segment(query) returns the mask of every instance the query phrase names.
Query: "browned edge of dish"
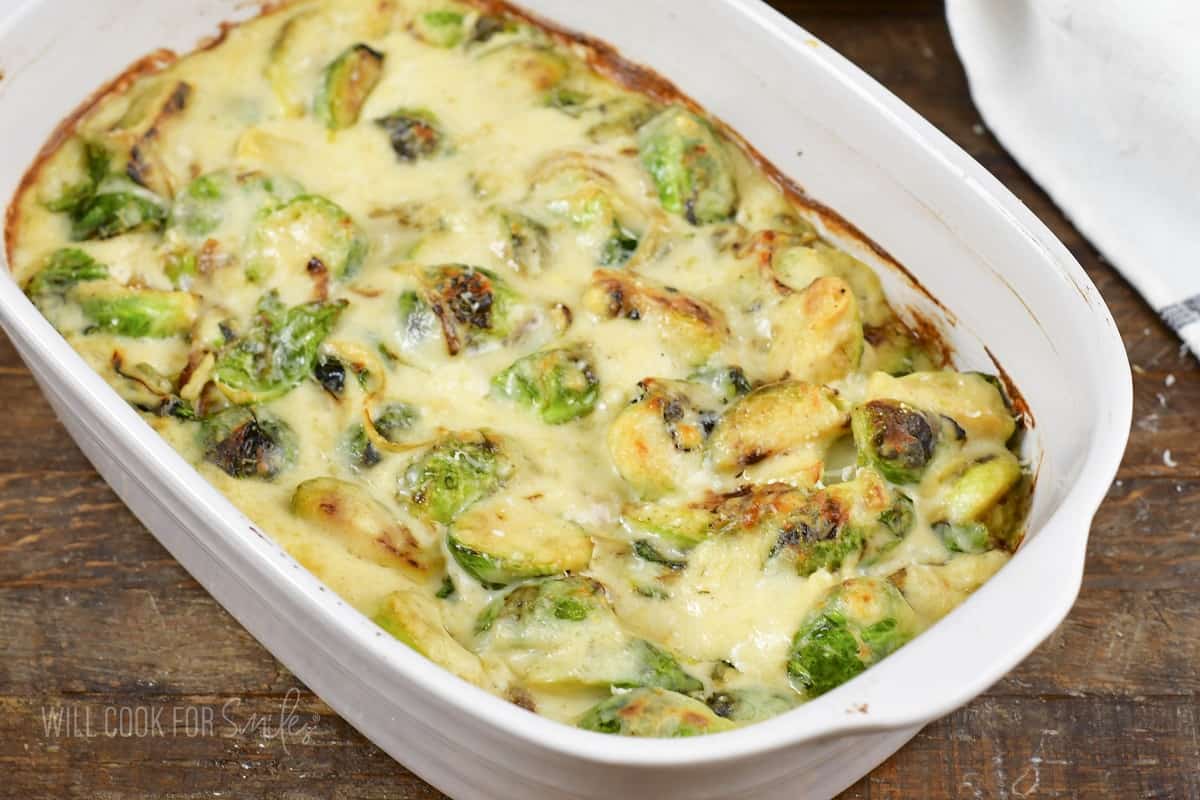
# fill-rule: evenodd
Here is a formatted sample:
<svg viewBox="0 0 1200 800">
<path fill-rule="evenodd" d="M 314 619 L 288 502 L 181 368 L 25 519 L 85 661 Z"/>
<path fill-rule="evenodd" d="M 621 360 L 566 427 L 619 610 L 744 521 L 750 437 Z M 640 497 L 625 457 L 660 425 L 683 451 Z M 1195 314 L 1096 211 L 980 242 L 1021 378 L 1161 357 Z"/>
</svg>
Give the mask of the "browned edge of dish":
<svg viewBox="0 0 1200 800">
<path fill-rule="evenodd" d="M 648 67 L 628 60 L 609 43 L 568 29 L 505 0 L 463 0 L 484 12 L 516 17 L 540 29 L 560 42 L 583 50 L 590 67 L 626 88 L 665 104 L 680 104 L 712 121 L 728 139 L 737 145 L 793 203 L 818 216 L 827 228 L 870 249 L 888 267 L 900 273 L 921 294 L 940 309 L 952 325 L 958 318 L 889 252 L 836 211 L 809 196 L 800 185 L 784 173 L 733 128 L 710 113 L 670 81 Z M 20 221 L 22 199 L 35 183 L 48 160 L 70 139 L 82 119 L 110 95 L 123 93 L 138 79 L 157 73 L 179 60 L 178 54 L 168 49 L 158 49 L 132 63 L 119 75 L 92 93 L 70 114 L 58 124 L 19 183 L 6 210 L 4 228 L 6 257 L 11 266 L 15 233 Z M 952 362 L 953 351 L 937 322 L 913 307 L 904 309 L 911 318 L 910 329 L 923 343 L 935 351 L 943 366 Z M 211 49 L 222 43 L 233 28 L 257 18 L 285 10 L 302 0 L 263 0 L 257 15 L 238 22 L 221 21 L 216 34 L 200 39 L 192 53 Z M 991 351 L 984 348 L 1027 430 L 1036 424 L 1025 398 Z M 375 0 L 382 9 L 392 6 L 391 0 Z"/>
</svg>

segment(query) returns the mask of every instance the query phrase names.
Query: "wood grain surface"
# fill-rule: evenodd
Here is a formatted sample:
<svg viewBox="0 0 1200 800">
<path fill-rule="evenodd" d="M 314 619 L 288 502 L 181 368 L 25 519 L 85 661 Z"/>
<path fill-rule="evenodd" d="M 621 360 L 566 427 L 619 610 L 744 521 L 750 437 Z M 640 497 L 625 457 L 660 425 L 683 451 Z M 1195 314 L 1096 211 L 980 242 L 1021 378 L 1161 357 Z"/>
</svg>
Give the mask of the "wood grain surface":
<svg viewBox="0 0 1200 800">
<path fill-rule="evenodd" d="M 7 341 L 0 339 L 0 387 L 7 433 L 0 441 L 0 797 L 143 798 L 432 798 L 441 796 L 379 751 L 318 700 L 236 623 L 182 570 L 123 506 L 70 442 Z M 1194 359 L 988 134 L 978 117 L 946 29 L 941 3 L 933 0 L 777 0 L 774 4 L 878 79 L 976 157 L 1040 216 L 1085 266 L 1117 318 L 1135 370 L 1135 418 L 1128 455 L 1094 525 L 1083 591 L 1069 619 L 1026 662 L 969 706 L 932 725 L 843 798 L 1200 798 L 1200 440 L 1200 372 Z"/>
</svg>

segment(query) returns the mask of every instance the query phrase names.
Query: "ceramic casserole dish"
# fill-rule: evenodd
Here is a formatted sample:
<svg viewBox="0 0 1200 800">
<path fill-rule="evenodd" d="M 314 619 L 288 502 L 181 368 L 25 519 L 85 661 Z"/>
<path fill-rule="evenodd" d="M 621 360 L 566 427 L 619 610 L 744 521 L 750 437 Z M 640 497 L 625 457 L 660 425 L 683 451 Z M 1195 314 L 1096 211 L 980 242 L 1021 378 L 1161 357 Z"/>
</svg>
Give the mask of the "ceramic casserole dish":
<svg viewBox="0 0 1200 800">
<path fill-rule="evenodd" d="M 604 41 L 661 74 L 738 132 L 806 191 L 853 224 L 828 215 L 823 233 L 880 271 L 893 304 L 917 312 L 941 331 L 960 369 L 1003 367 L 1026 401 L 1034 424 L 1023 454 L 1037 469 L 1037 483 L 1027 539 L 1010 564 L 936 626 L 865 674 L 785 715 L 733 732 L 687 740 L 634 740 L 577 730 L 528 713 L 451 675 L 394 640 L 322 586 L 178 456 L 59 336 L 4 270 L 0 280 L 0 321 L 69 432 L 107 481 L 168 550 L 262 643 L 342 716 L 404 765 L 453 797 L 704 798 L 829 797 L 852 784 L 931 721 L 972 699 L 1029 654 L 1066 617 L 1080 587 L 1089 525 L 1117 469 L 1130 427 L 1131 376 L 1119 333 L 1099 294 L 1075 260 L 1041 223 L 978 164 L 863 73 L 758 0 L 610 0 L 604 3 L 527 0 L 531 12 Z M 188 52 L 225 22 L 259 13 L 241 0 L 105 0 L 25 0 L 0 17 L 0 116 L 6 148 L 0 163 L 0 194 L 7 202 L 53 129 L 105 79 L 156 47 Z"/>
</svg>

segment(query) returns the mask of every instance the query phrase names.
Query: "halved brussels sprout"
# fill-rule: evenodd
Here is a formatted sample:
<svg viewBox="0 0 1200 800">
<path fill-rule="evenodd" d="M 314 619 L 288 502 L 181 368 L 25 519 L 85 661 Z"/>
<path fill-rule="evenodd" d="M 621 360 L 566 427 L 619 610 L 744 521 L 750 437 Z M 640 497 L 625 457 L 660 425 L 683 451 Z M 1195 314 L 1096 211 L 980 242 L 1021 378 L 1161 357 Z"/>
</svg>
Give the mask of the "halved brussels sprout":
<svg viewBox="0 0 1200 800">
<path fill-rule="evenodd" d="M 61 248 L 50 255 L 46 260 L 44 265 L 27 283 L 25 289 L 28 296 L 36 301 L 40 296 L 50 294 L 62 294 L 76 285 L 82 283 L 106 279 L 109 275 L 108 267 L 98 262 L 87 253 L 77 248 Z"/>
<path fill-rule="evenodd" d="M 231 170 L 219 170 L 196 177 L 176 198 L 171 212 L 170 229 L 190 239 L 204 239 L 233 218 L 249 220 L 264 209 L 271 209 L 302 194 L 302 189 L 297 182 L 288 178 L 268 175 L 260 172 L 235 172 Z"/>
<path fill-rule="evenodd" d="M 275 95 L 286 114 L 290 116 L 301 116 L 305 110 L 307 90 L 297 79 L 301 64 L 311 57 L 306 46 L 305 34 L 319 25 L 319 16 L 314 8 L 303 8 L 281 25 L 269 51 L 265 75 Z"/>
<path fill-rule="evenodd" d="M 766 720 L 784 713 L 796 707 L 801 699 L 794 694 L 776 691 L 769 689 L 756 687 L 723 690 L 715 693 L 706 698 L 705 702 L 718 716 L 739 724 L 747 724 Z"/>
<path fill-rule="evenodd" d="M 351 467 L 356 470 L 370 469 L 378 465 L 382 461 L 382 456 L 372 442 L 363 424 L 357 424 L 347 430 L 339 444 L 339 449 L 345 456 Z"/>
<path fill-rule="evenodd" d="M 496 588 L 524 579 L 581 571 L 588 567 L 592 553 L 592 541 L 582 529 L 572 523 L 542 512 L 532 503 L 524 499 L 503 498 L 470 508 L 455 520 L 447 538 L 448 549 L 460 566 L 487 587 Z"/>
<path fill-rule="evenodd" d="M 408 467 L 401 477 L 398 492 L 407 501 L 417 515 L 430 521 L 448 524 L 477 502 L 495 493 L 512 474 L 514 466 L 502 449 L 500 441 L 482 432 L 468 432 L 448 435 L 436 443 Z"/>
<path fill-rule="evenodd" d="M 814 383 L 824 384 L 844 378 L 859 366 L 864 350 L 864 333 L 857 302 L 848 284 L 838 277 L 822 277 L 814 281 L 802 292 L 790 294 L 771 310 L 771 341 L 767 368 L 774 374 Z"/>
<path fill-rule="evenodd" d="M 378 413 L 372 415 L 372 423 L 376 432 L 386 441 L 395 444 L 403 442 L 404 434 L 412 429 L 417 423 L 421 415 L 419 409 L 409 404 L 400 402 L 392 402 L 380 409 Z"/>
<path fill-rule="evenodd" d="M 227 346 L 219 356 L 214 371 L 214 378 L 222 390 L 233 402 L 242 404 L 265 401 L 284 395 L 313 371 L 320 346 L 335 325 L 347 303 L 344 299 L 331 303 L 309 303 L 286 309 L 275 293 L 270 291 L 259 300 L 255 316 L 245 333 Z"/>
<path fill-rule="evenodd" d="M 949 550 L 977 554 L 997 547 L 1013 551 L 1020 542 L 1020 525 L 1027 509 L 1030 491 L 1030 482 L 1025 475 L 1017 458 L 1010 451 L 997 448 L 995 452 L 973 460 L 964 465 L 953 465 L 940 477 L 951 482 L 944 489 L 940 504 L 944 518 L 935 521 L 934 528 Z"/>
<path fill-rule="evenodd" d="M 326 67 L 320 88 L 314 102 L 314 109 L 317 116 L 330 130 L 339 130 L 355 124 L 368 97 L 381 80 L 385 55 L 376 51 L 364 44 L 358 43 L 347 49 Z"/>
<path fill-rule="evenodd" d="M 291 500 L 291 510 L 298 517 L 314 524 L 337 539 L 354 555 L 381 566 L 401 569 L 420 579 L 428 577 L 442 563 L 438 554 L 422 547 L 409 529 L 394 518 L 390 512 L 359 485 L 329 477 L 306 480 L 296 488 Z"/>
<path fill-rule="evenodd" d="M 448 148 L 445 132 L 438 118 L 432 111 L 422 108 L 402 108 L 374 121 L 385 132 L 396 155 L 402 161 L 413 162 L 445 152 Z"/>
<path fill-rule="evenodd" d="M 241 407 L 233 407 L 204 420 L 199 434 L 205 460 L 213 464 L 232 477 L 271 480 L 295 463 L 297 441 L 295 435 L 286 423 Z"/>
<path fill-rule="evenodd" d="M 968 439 L 990 439 L 1003 443 L 1007 442 L 1016 429 L 1016 422 L 1004 395 L 988 377 L 978 373 L 962 373 L 950 371 L 917 372 L 897 378 L 881 373 L 874 373 L 868 381 L 867 399 L 890 399 L 903 402 L 920 409 L 950 417 L 966 432 Z"/>
<path fill-rule="evenodd" d="M 514 672 L 532 684 L 635 687 L 652 686 L 687 692 L 700 690 L 704 684 L 683 670 L 674 657 L 644 640 L 632 638 L 625 632 L 607 600 L 603 585 L 589 578 L 572 576 L 521 584 L 493 602 L 481 613 L 476 625 L 476 640 L 481 650 L 503 658 Z"/>
<path fill-rule="evenodd" d="M 931 565 L 917 564 L 908 566 L 893 578 L 914 611 L 925 620 L 934 621 L 942 618 L 961 603 L 996 573 L 1009 559 L 1009 554 L 1001 550 L 991 550 L 985 553 L 957 555 L 943 564 Z"/>
<path fill-rule="evenodd" d="M 832 591 L 821 607 L 810 614 L 795 636 L 787 667 L 792 685 L 810 699 L 825 693 L 858 675 L 911 640 L 920 630 L 920 624 L 914 612 L 896 587 L 886 579 L 861 577 L 848 580 Z"/>
<path fill-rule="evenodd" d="M 409 30 L 419 40 L 436 47 L 447 49 L 456 47 L 463 42 L 466 34 L 464 15 L 457 11 L 445 9 L 425 12 L 416 16 L 410 24 Z"/>
<path fill-rule="evenodd" d="M 715 518 L 711 511 L 702 507 L 689 505 L 683 506 L 659 503 L 644 503 L 628 507 L 624 510 L 622 516 L 628 525 L 636 531 L 645 531 L 668 542 L 672 547 L 686 551 L 705 539 L 711 531 Z"/>
<path fill-rule="evenodd" d="M 619 474 L 644 498 L 655 499 L 673 490 L 685 477 L 699 468 L 701 451 L 724 403 L 704 386 L 681 381 L 648 379 L 639 383 L 639 395 L 613 420 L 607 439 L 611 459 Z"/>
<path fill-rule="evenodd" d="M 741 368 L 737 366 L 707 368 L 699 371 L 690 376 L 688 380 L 709 386 L 719 395 L 731 402 L 751 392 L 753 388 L 750 382 Z"/>
<path fill-rule="evenodd" d="M 592 412 L 599 397 L 599 381 L 587 352 L 577 348 L 561 348 L 536 353 L 522 358 L 492 379 L 493 389 L 502 396 L 532 409 L 549 425 L 562 424 L 586 416 Z"/>
<path fill-rule="evenodd" d="M 488 341 L 503 340 L 513 330 L 517 295 L 496 273 L 468 265 L 453 264 L 429 268 L 422 277 L 422 299 L 439 321 L 449 355 L 456 355 L 464 349 Z M 414 306 L 409 315 L 421 310 Z"/>
<path fill-rule="evenodd" d="M 734 171 L 723 142 L 708 122 L 680 107 L 673 106 L 645 124 L 639 132 L 639 146 L 642 162 L 656 185 L 661 205 L 671 213 L 682 214 L 692 225 L 703 225 L 728 220 L 736 211 L 738 195 Z"/>
<path fill-rule="evenodd" d="M 471 683 L 481 686 L 489 684 L 479 658 L 459 644 L 445 629 L 438 604 L 433 600 L 415 591 L 401 590 L 387 596 L 372 620 L 391 635 L 425 657 Z"/>
<path fill-rule="evenodd" d="M 501 242 L 504 260 L 516 271 L 527 274 L 537 274 L 550 265 L 551 247 L 549 230 L 540 222 L 522 213 L 510 210 L 499 210 L 498 217 L 503 238 Z"/>
<path fill-rule="evenodd" d="M 822 459 L 826 449 L 845 429 L 848 418 L 836 393 L 828 388 L 795 381 L 786 381 L 761 387 L 740 399 L 721 416 L 708 441 L 708 456 L 713 467 L 721 472 L 736 472 L 776 455 L 810 449 L 815 459 Z"/>
<path fill-rule="evenodd" d="M 526 83 L 535 91 L 540 93 L 549 91 L 562 82 L 570 73 L 572 64 L 567 57 L 552 47 L 537 41 L 516 40 L 486 49 L 480 56 L 492 63 L 507 77 L 514 77 Z"/>
<path fill-rule="evenodd" d="M 701 364 L 720 348 L 728 334 L 728 326 L 724 315 L 716 306 L 668 287 L 658 286 L 629 274 L 610 270 L 597 270 L 584 296 L 584 305 L 600 318 L 621 318 L 634 321 L 646 320 L 656 325 L 663 344 L 695 364 Z"/>
<path fill-rule="evenodd" d="M 878 274 L 868 266 L 854 257 L 823 242 L 815 241 L 800 246 L 784 247 L 775 251 L 771 263 L 774 276 L 795 291 L 800 292 L 822 277 L 837 277 L 844 281 L 852 290 L 864 324 L 879 325 L 887 323 L 894 315 L 888 303 Z"/>
<path fill-rule="evenodd" d="M 88 281 L 77 285 L 70 290 L 70 298 L 78 304 L 83 314 L 91 324 L 84 332 L 97 332 L 137 338 L 165 338 L 188 333 L 198 313 L 199 303 L 196 297 L 190 293 L 128 288 L 110 281 Z"/>
<path fill-rule="evenodd" d="M 734 723 L 717 715 L 702 702 L 675 692 L 653 688 L 644 688 L 616 694 L 593 707 L 577 722 L 580 728 L 601 733 L 637 737 L 662 738 L 679 738 L 716 733 L 734 728 Z"/>
<path fill-rule="evenodd" d="M 293 271 L 327 271 L 336 278 L 345 278 L 354 274 L 365 259 L 368 249 L 368 238 L 349 214 L 336 203 L 317 195 L 300 195 L 263 215 L 250 237 L 246 255 L 246 274 L 251 281 L 263 281 L 277 269 Z"/>
<path fill-rule="evenodd" d="M 900 401 L 886 400 L 874 400 L 856 407 L 851 413 L 851 426 L 860 462 L 874 467 L 889 480 L 898 484 L 918 483 L 935 453 L 935 449 L 943 432 L 943 421 Z M 954 431 L 954 425 L 947 425 L 947 430 Z"/>
</svg>

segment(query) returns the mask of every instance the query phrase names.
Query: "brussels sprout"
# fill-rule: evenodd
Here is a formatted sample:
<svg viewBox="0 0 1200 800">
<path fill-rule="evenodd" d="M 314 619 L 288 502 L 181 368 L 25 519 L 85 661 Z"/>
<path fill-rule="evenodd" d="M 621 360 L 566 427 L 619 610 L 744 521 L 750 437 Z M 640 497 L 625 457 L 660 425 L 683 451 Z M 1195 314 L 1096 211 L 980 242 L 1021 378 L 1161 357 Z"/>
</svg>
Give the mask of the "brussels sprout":
<svg viewBox="0 0 1200 800">
<path fill-rule="evenodd" d="M 580 728 L 601 733 L 638 737 L 663 738 L 679 738 L 716 733 L 732 729 L 733 723 L 717 715 L 704 703 L 678 693 L 655 688 L 645 688 L 617 694 L 601 702 L 585 713 L 578 723 Z"/>
<path fill-rule="evenodd" d="M 687 562 L 686 558 L 672 553 L 664 552 L 652 542 L 646 539 L 639 539 L 634 542 L 633 549 L 634 555 L 645 561 L 662 566 L 675 571 L 681 570 L 687 567 Z"/>
<path fill-rule="evenodd" d="M 502 243 L 505 261 L 516 271 L 528 274 L 537 274 L 550 265 L 551 251 L 550 234 L 546 226 L 524 214 L 509 210 L 503 210 L 498 213 L 501 228 L 504 239 Z"/>
<path fill-rule="evenodd" d="M 682 506 L 657 503 L 653 504 L 640 504 L 626 508 L 621 516 L 632 529 L 649 532 L 667 542 L 673 548 L 686 551 L 705 539 L 709 534 L 715 519 L 710 510 L 695 506 Z"/>
<path fill-rule="evenodd" d="M 464 14 L 451 10 L 436 10 L 417 15 L 410 25 L 409 31 L 419 40 L 436 47 L 447 49 L 456 47 L 461 44 L 466 35 Z"/>
<path fill-rule="evenodd" d="M 504 17 L 485 13 L 478 16 L 473 26 L 467 44 L 476 45 L 487 43 L 500 34 L 516 32 L 518 28 L 513 21 Z"/>
<path fill-rule="evenodd" d="M 884 578 L 851 578 L 832 591 L 821 607 L 810 614 L 794 637 L 787 667 L 792 685 L 810 699 L 819 696 L 856 676 L 905 644 L 920 631 L 917 617 L 896 587 Z"/>
<path fill-rule="evenodd" d="M 1013 551 L 1020 540 L 1020 525 L 1027 509 L 1031 483 L 1024 474 L 1016 457 L 1008 450 L 998 449 L 994 452 L 961 465 L 952 465 L 941 503 L 944 519 L 936 520 L 934 528 L 949 550 L 976 554 L 996 547 Z"/>
<path fill-rule="evenodd" d="M 617 137 L 632 136 L 647 123 L 660 113 L 661 108 L 640 95 L 621 94 L 605 100 L 594 107 L 601 120 L 592 125 L 587 131 L 588 138 L 596 142 L 604 142 Z"/>
<path fill-rule="evenodd" d="M 586 104 L 591 97 L 587 92 L 564 86 L 559 86 L 547 92 L 543 99 L 543 104 L 547 107 L 561 111 L 569 116 L 577 118 L 585 110 Z"/>
<path fill-rule="evenodd" d="M 864 341 L 870 346 L 864 354 L 863 363 L 859 368 L 866 372 L 883 372 L 896 377 L 904 376 L 914 372 L 932 369 L 937 362 L 929 347 L 894 314 L 890 320 L 880 325 L 863 324 Z"/>
<path fill-rule="evenodd" d="M 408 528 L 397 520 L 388 510 L 359 485 L 329 477 L 306 480 L 297 487 L 291 499 L 291 510 L 296 516 L 313 524 L 339 541 L 354 555 L 381 566 L 401 569 L 423 580 L 442 564 L 438 554 L 424 549 Z"/>
<path fill-rule="evenodd" d="M 438 118 L 432 111 L 422 108 L 402 108 L 376 120 L 375 124 L 387 134 L 393 150 L 399 159 L 406 162 L 413 162 L 445 152 L 448 148 L 445 132 Z"/>
<path fill-rule="evenodd" d="M 288 18 L 280 27 L 278 33 L 269 50 L 267 64 L 264 73 L 278 101 L 286 114 L 293 117 L 302 115 L 305 110 L 307 86 L 297 79 L 302 70 L 301 65 L 311 58 L 306 35 L 314 30 L 320 22 L 320 16 L 314 8 L 305 8 Z"/>
<path fill-rule="evenodd" d="M 610 319 L 619 318 L 634 321 L 646 320 L 657 327 L 664 345 L 696 364 L 701 364 L 721 347 L 729 331 L 724 315 L 713 305 L 670 288 L 655 285 L 626 273 L 609 270 L 597 270 L 584 296 L 584 305 L 597 316 Z"/>
<path fill-rule="evenodd" d="M 706 698 L 705 702 L 718 716 L 739 724 L 747 724 L 766 720 L 784 713 L 796 707 L 801 699 L 793 694 L 788 694 L 764 688 L 740 688 L 717 692 Z"/>
<path fill-rule="evenodd" d="M 171 212 L 170 229 L 192 239 L 201 239 L 211 235 L 237 213 L 251 216 L 265 209 L 271 209 L 302 194 L 301 186 L 291 179 L 257 172 L 236 173 L 230 170 L 220 170 L 196 177 L 176 198 Z"/>
<path fill-rule="evenodd" d="M 858 367 L 863 356 L 865 339 L 857 302 L 848 284 L 838 277 L 823 277 L 814 281 L 802 292 L 790 294 L 771 310 L 771 342 L 767 367 L 773 374 L 786 375 L 797 380 L 824 384 L 844 378 Z"/>
<path fill-rule="evenodd" d="M 772 272 L 776 278 L 795 291 L 802 291 L 822 277 L 837 277 L 851 288 L 864 323 L 872 325 L 884 325 L 895 317 L 888 303 L 878 274 L 867 265 L 848 254 L 820 241 L 814 241 L 800 246 L 784 247 L 776 250 L 771 259 Z"/>
<path fill-rule="evenodd" d="M 503 657 L 513 671 L 531 683 L 621 687 L 654 686 L 683 692 L 700 691 L 704 684 L 683 670 L 674 657 L 642 639 L 631 638 L 622 628 L 605 595 L 604 586 L 589 578 L 572 576 L 521 584 L 495 600 L 481 613 L 476 625 L 476 641 L 484 650 Z"/>
<path fill-rule="evenodd" d="M 568 58 L 553 47 L 534 41 L 515 40 L 488 49 L 481 54 L 481 58 L 493 63 L 500 69 L 505 77 L 512 77 L 527 83 L 535 92 L 544 93 L 559 85 L 570 73 L 572 65 Z"/>
<path fill-rule="evenodd" d="M 214 371 L 214 376 L 221 389 L 236 403 L 262 402 L 284 395 L 314 370 L 320 346 L 335 325 L 347 303 L 344 299 L 331 303 L 309 303 L 289 308 L 284 307 L 273 291 L 260 298 L 251 327 L 239 338 L 226 347 L 219 356 Z"/>
<path fill-rule="evenodd" d="M 72 223 L 71 236 L 73 240 L 106 239 L 137 230 L 161 230 L 169 214 L 162 200 L 151 192 L 123 177 L 110 177 L 101 182 L 95 193 L 71 212 Z"/>
<path fill-rule="evenodd" d="M 897 378 L 878 372 L 870 377 L 867 389 L 867 399 L 889 399 L 903 402 L 920 409 L 951 418 L 966 434 L 969 440 L 988 439 L 1003 443 L 1007 442 L 1016 430 L 1016 422 L 1003 394 L 988 378 L 977 373 L 962 373 L 951 371 L 916 372 Z"/>
<path fill-rule="evenodd" d="M 313 369 L 313 376 L 327 392 L 336 397 L 340 396 L 344 392 L 346 377 L 346 367 L 340 360 L 331 356 L 322 356 L 317 359 Z"/>
<path fill-rule="evenodd" d="M 314 110 L 318 118 L 331 130 L 340 130 L 355 124 L 368 97 L 381 80 L 385 56 L 362 43 L 351 46 L 326 67 L 320 89 L 314 101 Z"/>
<path fill-rule="evenodd" d="M 182 292 L 171 292 L 143 289 L 133 289 L 108 281 L 89 281 L 73 287 L 69 297 L 78 304 L 83 314 L 91 324 L 85 332 L 97 332 L 137 338 L 166 338 L 185 333 L 190 329 L 197 315 L 199 303 L 193 294 Z"/>
<path fill-rule="evenodd" d="M 391 635 L 430 660 L 471 683 L 487 687 L 486 673 L 478 657 L 460 645 L 444 628 L 438 603 L 414 591 L 401 590 L 387 596 L 372 620 Z"/>
<path fill-rule="evenodd" d="M 495 273 L 480 268 L 464 265 L 444 265 L 426 270 L 422 280 L 423 299 L 440 323 L 449 355 L 456 355 L 464 349 L 489 340 L 503 340 L 512 331 L 514 324 L 514 308 L 517 298 L 512 289 Z"/>
<path fill-rule="evenodd" d="M 96 261 L 87 253 L 77 248 L 64 248 L 57 250 L 48 257 L 43 268 L 31 278 L 26 285 L 26 293 L 32 300 L 47 294 L 61 294 L 80 283 L 102 280 L 109 276 L 108 267 Z"/>
<path fill-rule="evenodd" d="M 666 110 L 643 126 L 639 132 L 639 147 L 642 162 L 656 185 L 661 205 L 669 212 L 683 215 L 692 225 L 703 225 L 723 221 L 733 216 L 737 206 L 737 188 L 732 164 L 726 152 L 724 143 L 708 122 L 677 106 Z"/>
<path fill-rule="evenodd" d="M 367 237 L 347 212 L 335 203 L 316 195 L 301 195 L 262 215 L 250 237 L 246 258 L 246 274 L 251 281 L 263 281 L 277 268 L 296 270 L 328 270 L 336 279 L 354 275 L 365 259 L 368 249 Z"/>
<path fill-rule="evenodd" d="M 359 424 L 353 426 L 347 430 L 339 444 L 339 449 L 345 456 L 350 466 L 355 469 L 371 469 L 382 461 L 382 456 L 372 442 L 363 425 Z"/>
<path fill-rule="evenodd" d="M 621 266 L 627 263 L 638 249 L 640 242 L 638 235 L 625 227 L 618 222 L 614 222 L 612 235 L 604 242 L 599 261 L 602 266 Z"/>
<path fill-rule="evenodd" d="M 809 450 L 816 460 L 822 458 L 826 449 L 845 429 L 847 417 L 835 392 L 827 388 L 794 381 L 787 381 L 761 387 L 740 399 L 721 416 L 708 442 L 708 456 L 714 468 L 721 472 L 736 472 L 778 454 Z"/>
<path fill-rule="evenodd" d="M 686 476 L 700 467 L 700 453 L 718 415 L 722 402 L 703 386 L 680 381 L 648 379 L 639 383 L 639 393 L 632 404 L 623 409 L 610 426 L 607 441 L 611 459 L 619 474 L 644 498 L 655 499 L 673 490 Z"/>
<path fill-rule="evenodd" d="M 494 391 L 506 398 L 532 409 L 549 425 L 562 424 L 586 416 L 592 412 L 599 396 L 599 381 L 587 352 L 574 348 L 563 348 L 539 352 L 522 358 L 494 377 L 492 383 Z"/>
<path fill-rule="evenodd" d="M 393 402 L 386 405 L 377 414 L 373 415 L 372 422 L 376 432 L 385 440 L 391 443 L 399 443 L 403 438 L 403 434 L 411 430 L 420 418 L 420 413 L 418 409 L 406 403 Z"/>
<path fill-rule="evenodd" d="M 690 376 L 688 380 L 710 386 L 717 394 L 729 401 L 733 401 L 742 396 L 749 394 L 753 388 L 750 382 L 741 368 L 737 366 L 730 367 L 708 368 L 699 371 Z"/>
<path fill-rule="evenodd" d="M 902 402 L 889 400 L 873 400 L 857 407 L 851 413 L 851 425 L 860 462 L 874 467 L 889 480 L 899 485 L 918 482 L 932 459 L 943 429 L 942 421 Z"/>
<path fill-rule="evenodd" d="M 93 141 L 82 141 L 80 145 L 83 171 L 84 175 L 80 182 L 66 187 L 58 197 L 46 202 L 45 207 L 54 212 L 63 212 L 75 216 L 78 209 L 93 197 L 101 182 L 111 173 L 111 156 L 105 146 Z"/>
<path fill-rule="evenodd" d="M 273 419 L 241 407 L 234 407 L 226 410 L 204 420 L 200 430 L 200 443 L 206 460 L 234 478 L 253 478 L 271 480 L 294 463 L 297 449 L 296 438 L 290 427 L 282 421 Z"/>
<path fill-rule="evenodd" d="M 591 539 L 578 526 L 540 511 L 529 501 L 505 498 L 499 501 L 478 505 L 465 512 L 454 521 L 447 540 L 448 549 L 460 566 L 488 588 L 498 588 L 522 579 L 582 571 L 589 566 L 593 547 Z"/>
<path fill-rule="evenodd" d="M 400 478 L 399 493 L 417 515 L 430 521 L 448 524 L 477 502 L 495 493 L 512 474 L 514 467 L 497 440 L 481 432 L 451 434 L 440 440 L 409 466 Z"/>
</svg>

